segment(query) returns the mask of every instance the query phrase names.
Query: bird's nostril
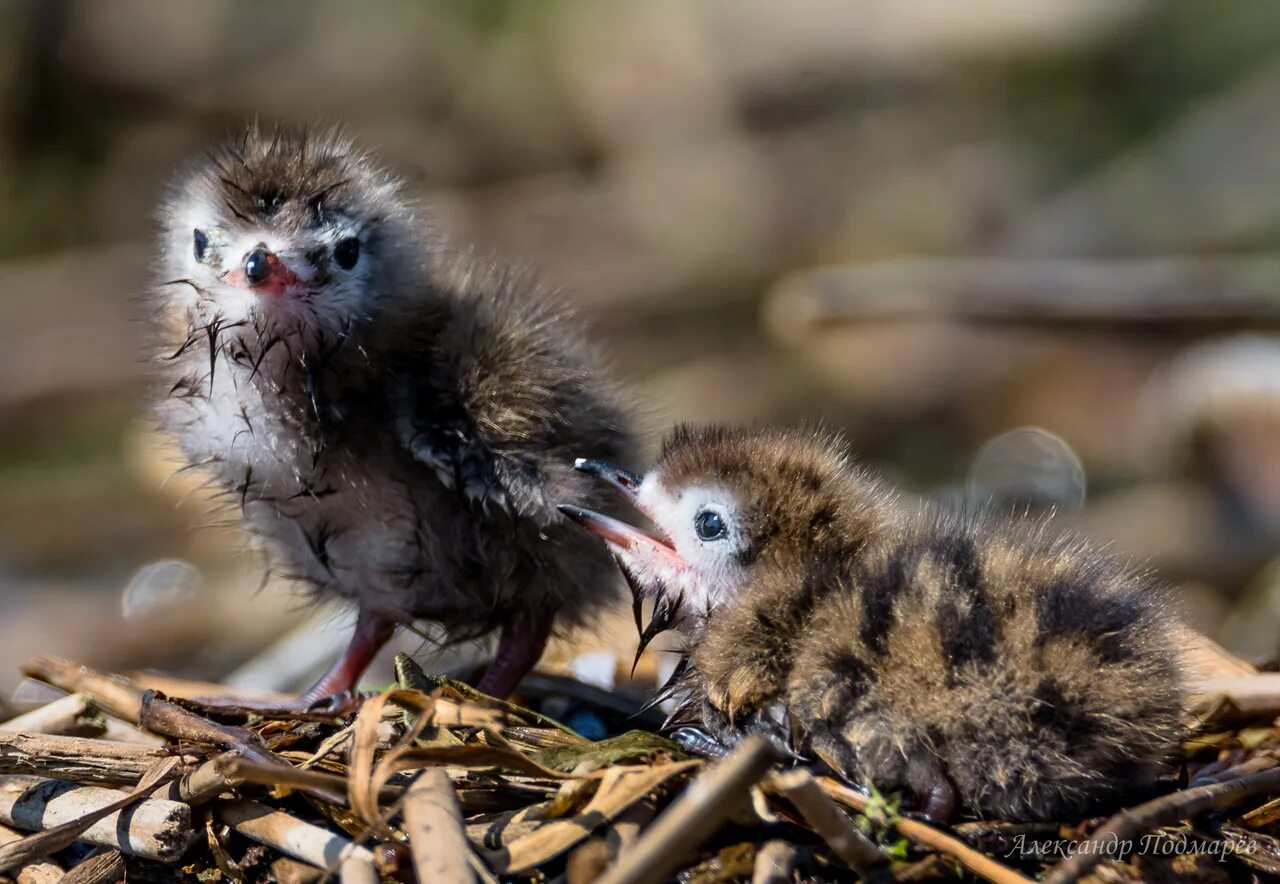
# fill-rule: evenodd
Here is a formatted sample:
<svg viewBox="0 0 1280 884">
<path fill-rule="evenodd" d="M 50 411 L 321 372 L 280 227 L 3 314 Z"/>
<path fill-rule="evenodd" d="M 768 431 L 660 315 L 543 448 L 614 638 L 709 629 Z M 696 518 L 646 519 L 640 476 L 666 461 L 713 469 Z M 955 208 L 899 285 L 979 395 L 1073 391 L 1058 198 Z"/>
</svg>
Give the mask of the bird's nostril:
<svg viewBox="0 0 1280 884">
<path fill-rule="evenodd" d="M 244 274 L 251 284 L 258 284 L 266 280 L 271 273 L 272 265 L 278 261 L 273 254 L 263 247 L 253 250 L 244 260 Z"/>
</svg>

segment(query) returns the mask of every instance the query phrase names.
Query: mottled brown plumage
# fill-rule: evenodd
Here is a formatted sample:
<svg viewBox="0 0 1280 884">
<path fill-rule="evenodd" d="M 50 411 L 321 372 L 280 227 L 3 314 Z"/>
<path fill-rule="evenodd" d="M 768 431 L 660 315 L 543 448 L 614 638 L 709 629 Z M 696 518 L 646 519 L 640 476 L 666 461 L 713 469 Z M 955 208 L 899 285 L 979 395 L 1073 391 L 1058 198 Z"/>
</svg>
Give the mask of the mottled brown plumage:
<svg viewBox="0 0 1280 884">
<path fill-rule="evenodd" d="M 156 360 L 164 377 L 160 422 L 178 441 L 192 466 L 205 470 L 268 550 L 272 566 L 324 595 L 350 599 L 361 611 L 355 641 L 340 665 L 305 696 L 308 701 L 348 689 L 394 625 L 418 618 L 440 622 L 454 639 L 502 631 L 498 657 L 482 687 L 505 694 L 536 659 L 551 627 L 581 625 L 614 599 L 615 580 L 605 551 L 564 525 L 553 502 L 593 492 L 590 481 L 571 469 L 571 455 L 587 451 L 613 457 L 630 449 L 625 402 L 564 308 L 528 275 L 454 249 L 430 229 L 394 178 L 340 133 L 265 131 L 252 127 L 196 160 L 179 176 L 161 213 L 163 233 L 156 302 L 162 345 Z"/>
<path fill-rule="evenodd" d="M 680 612 L 668 618 L 683 634 L 687 659 L 674 687 L 704 726 L 727 745 L 756 730 L 799 753 L 818 758 L 856 782 L 909 791 L 934 815 L 946 816 L 955 798 L 981 816 L 1044 820 L 1095 809 L 1129 790 L 1150 787 L 1181 733 L 1182 677 L 1171 641 L 1174 618 L 1166 599 L 1150 580 L 1043 522 L 1003 524 L 937 511 L 903 512 L 884 488 L 851 466 L 839 441 L 821 433 L 715 429 L 677 432 L 638 489 L 635 500 L 665 535 L 652 541 L 616 522 L 571 509 L 578 521 L 606 536 L 643 593 L 680 597 Z"/>
</svg>

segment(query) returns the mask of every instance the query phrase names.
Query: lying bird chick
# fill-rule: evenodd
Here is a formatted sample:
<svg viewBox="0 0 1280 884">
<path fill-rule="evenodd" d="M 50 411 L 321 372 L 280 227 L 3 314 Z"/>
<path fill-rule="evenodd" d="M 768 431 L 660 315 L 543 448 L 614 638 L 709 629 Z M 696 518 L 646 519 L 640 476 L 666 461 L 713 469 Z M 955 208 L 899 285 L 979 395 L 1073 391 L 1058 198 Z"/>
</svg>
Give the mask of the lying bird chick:
<svg viewBox="0 0 1280 884">
<path fill-rule="evenodd" d="M 354 638 L 339 663 L 299 700 L 303 706 L 347 693 L 397 625 L 421 618 L 441 623 L 452 640 L 501 631 L 497 655 L 478 688 L 506 696 L 537 660 L 553 627 L 580 625 L 611 601 L 616 575 L 606 552 L 560 519 L 553 501 L 593 494 L 591 480 L 571 469 L 569 452 L 623 456 L 631 442 L 623 400 L 567 315 L 526 276 L 452 251 L 426 225 L 396 180 L 339 133 L 262 132 L 256 126 L 198 159 L 178 178 L 164 207 L 157 304 L 164 347 L 157 359 L 166 381 L 159 417 L 194 467 L 204 468 L 268 549 L 273 568 L 306 582 L 319 595 L 355 601 L 359 613 Z"/>
<path fill-rule="evenodd" d="M 822 761 L 856 782 L 912 792 L 930 817 L 946 819 L 958 800 L 973 813 L 996 818 L 1047 819 L 1087 812 L 1131 790 L 1149 788 L 1181 733 L 1182 673 L 1169 641 L 1174 618 L 1148 579 L 1044 525 L 998 527 L 955 515 L 904 515 L 883 486 L 851 466 L 840 443 L 818 433 L 678 429 L 644 480 L 605 464 L 580 462 L 580 468 L 606 478 L 656 524 L 653 535 L 601 514 L 571 506 L 561 510 L 607 542 L 638 591 L 657 598 L 655 620 L 683 635 L 687 657 L 678 683 L 710 732 L 727 745 L 754 730 Z"/>
</svg>

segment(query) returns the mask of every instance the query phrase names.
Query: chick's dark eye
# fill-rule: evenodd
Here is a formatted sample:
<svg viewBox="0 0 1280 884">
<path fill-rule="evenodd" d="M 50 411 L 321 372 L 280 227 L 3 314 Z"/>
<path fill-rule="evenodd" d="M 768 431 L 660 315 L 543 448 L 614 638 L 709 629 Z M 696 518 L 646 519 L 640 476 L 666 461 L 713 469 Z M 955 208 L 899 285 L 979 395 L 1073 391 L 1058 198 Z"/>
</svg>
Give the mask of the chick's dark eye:
<svg viewBox="0 0 1280 884">
<path fill-rule="evenodd" d="M 694 526 L 697 537 L 703 541 L 711 541 L 721 539 L 727 535 L 727 529 L 723 519 L 718 513 L 710 510 L 703 510 L 698 513 L 694 520 Z"/>
<path fill-rule="evenodd" d="M 207 234 L 203 230 L 195 229 L 193 235 L 193 252 L 194 256 L 197 261 L 202 261 L 207 251 L 209 242 Z"/>
<path fill-rule="evenodd" d="M 358 261 L 360 254 L 360 243 L 356 237 L 349 237 L 343 239 L 336 244 L 333 251 L 333 257 L 340 267 L 346 270 L 352 269 Z"/>
</svg>

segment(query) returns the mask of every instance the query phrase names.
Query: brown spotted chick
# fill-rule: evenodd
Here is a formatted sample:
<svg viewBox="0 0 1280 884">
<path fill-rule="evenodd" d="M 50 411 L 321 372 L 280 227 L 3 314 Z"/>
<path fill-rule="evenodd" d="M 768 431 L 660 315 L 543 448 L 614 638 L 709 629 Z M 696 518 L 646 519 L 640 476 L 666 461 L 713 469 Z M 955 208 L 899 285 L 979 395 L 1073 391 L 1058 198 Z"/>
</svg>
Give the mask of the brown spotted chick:
<svg viewBox="0 0 1280 884">
<path fill-rule="evenodd" d="M 1179 736 L 1183 678 L 1170 640 L 1175 620 L 1167 601 L 1148 578 L 1046 525 L 1000 525 L 960 515 L 901 511 L 886 487 L 852 465 L 841 442 L 820 432 L 713 429 L 677 429 L 644 479 L 601 463 L 580 463 L 626 493 L 659 529 L 652 535 L 595 512 L 564 506 L 565 513 L 606 540 L 639 594 L 656 597 L 654 630 L 673 626 L 683 637 L 686 656 L 676 684 L 712 734 L 729 746 L 749 732 L 763 732 L 795 752 L 815 756 L 855 782 L 913 793 L 930 817 L 947 818 L 957 802 L 981 817 L 1052 819 L 1089 812 L 1135 789 L 1150 788 Z"/>
<path fill-rule="evenodd" d="M 419 619 L 437 622 L 453 639 L 499 632 L 497 657 L 479 687 L 505 696 L 537 660 L 551 630 L 582 624 L 611 602 L 617 575 L 605 551 L 559 517 L 554 502 L 593 492 L 591 479 L 572 470 L 570 452 L 624 457 L 631 444 L 627 403 L 567 312 L 527 275 L 455 249 L 433 231 L 395 177 L 339 132 L 267 131 L 253 126 L 199 157 L 177 178 L 163 207 L 155 302 L 162 347 L 156 359 L 163 381 L 160 422 L 267 549 L 273 569 L 298 579 L 321 597 L 349 599 L 359 611 L 354 638 L 340 661 L 299 700 L 302 706 L 349 691 L 396 625 Z"/>
</svg>

